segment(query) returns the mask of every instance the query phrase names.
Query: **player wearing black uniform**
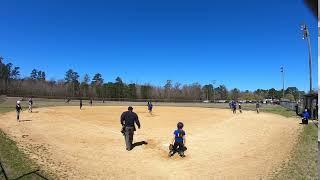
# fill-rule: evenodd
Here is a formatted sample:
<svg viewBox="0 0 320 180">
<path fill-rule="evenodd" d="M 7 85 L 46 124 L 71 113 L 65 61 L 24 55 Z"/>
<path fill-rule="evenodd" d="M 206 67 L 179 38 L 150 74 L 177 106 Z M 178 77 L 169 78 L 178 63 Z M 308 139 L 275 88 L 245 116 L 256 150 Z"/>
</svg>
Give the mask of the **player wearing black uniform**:
<svg viewBox="0 0 320 180">
<path fill-rule="evenodd" d="M 150 102 L 149 101 L 147 107 L 148 105 L 148 109 L 149 113 L 152 113 L 153 106 L 154 105 Z"/>
<path fill-rule="evenodd" d="M 242 113 L 242 107 L 241 103 L 238 104 L 239 112 Z"/>
<path fill-rule="evenodd" d="M 17 101 L 16 106 L 17 120 L 19 123 L 20 121 L 20 112 L 22 111 L 22 107 L 21 106 L 20 101 Z"/>
<path fill-rule="evenodd" d="M 259 115 L 260 109 L 260 105 L 258 101 L 256 104 L 256 111 Z"/>
<path fill-rule="evenodd" d="M 121 131 L 123 134 L 125 138 L 126 145 L 126 149 L 129 151 L 132 150 L 132 146 L 134 131 L 136 131 L 135 125 L 136 123 L 138 127 L 140 130 L 140 124 L 139 119 L 137 114 L 133 112 L 133 108 L 130 106 L 129 108 L 128 106 L 128 111 L 122 113 L 120 120 L 121 126 L 122 124 L 122 129 Z"/>
</svg>

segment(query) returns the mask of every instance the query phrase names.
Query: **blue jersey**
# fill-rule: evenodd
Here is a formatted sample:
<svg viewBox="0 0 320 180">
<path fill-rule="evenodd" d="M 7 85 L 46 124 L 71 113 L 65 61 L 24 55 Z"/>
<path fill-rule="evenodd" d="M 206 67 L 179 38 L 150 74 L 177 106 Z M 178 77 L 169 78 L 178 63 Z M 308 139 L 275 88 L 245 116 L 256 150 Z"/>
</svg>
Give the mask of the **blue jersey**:
<svg viewBox="0 0 320 180">
<path fill-rule="evenodd" d="M 305 111 L 306 112 L 303 112 L 302 116 L 303 114 L 303 118 L 307 119 L 311 118 L 310 117 L 309 113 Z"/>
<path fill-rule="evenodd" d="M 185 131 L 181 130 L 175 130 L 174 132 L 175 138 L 175 142 L 183 143 L 183 138 L 185 135 Z"/>
<path fill-rule="evenodd" d="M 232 103 L 232 108 L 236 108 L 236 103 L 234 103 L 236 102 Z"/>
</svg>

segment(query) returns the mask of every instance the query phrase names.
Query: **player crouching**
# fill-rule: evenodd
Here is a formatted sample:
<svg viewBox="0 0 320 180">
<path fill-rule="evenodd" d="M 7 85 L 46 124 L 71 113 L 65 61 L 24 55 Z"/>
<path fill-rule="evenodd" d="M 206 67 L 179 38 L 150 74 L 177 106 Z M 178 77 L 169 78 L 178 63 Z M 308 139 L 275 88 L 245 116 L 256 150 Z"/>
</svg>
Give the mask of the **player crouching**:
<svg viewBox="0 0 320 180">
<path fill-rule="evenodd" d="M 173 156 L 177 151 L 181 157 L 185 157 L 184 153 L 187 149 L 185 145 L 186 141 L 185 134 L 186 136 L 184 129 L 183 131 L 183 126 L 184 126 L 182 122 L 179 122 L 177 125 L 177 130 L 174 131 L 174 136 L 172 141 L 172 145 L 171 143 L 169 149 L 170 150 L 169 155 L 169 157 Z"/>
<path fill-rule="evenodd" d="M 310 117 L 310 115 L 308 111 L 308 109 L 305 109 L 303 113 L 302 114 L 302 123 L 300 124 L 308 124 L 308 121 Z"/>
</svg>

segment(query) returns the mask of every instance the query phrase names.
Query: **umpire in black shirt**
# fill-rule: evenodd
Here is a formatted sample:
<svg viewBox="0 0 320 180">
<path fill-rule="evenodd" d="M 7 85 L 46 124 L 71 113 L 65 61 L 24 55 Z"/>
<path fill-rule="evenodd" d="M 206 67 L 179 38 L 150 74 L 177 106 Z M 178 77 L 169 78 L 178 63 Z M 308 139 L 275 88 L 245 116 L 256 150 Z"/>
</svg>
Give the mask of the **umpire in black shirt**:
<svg viewBox="0 0 320 180">
<path fill-rule="evenodd" d="M 135 122 L 140 130 L 140 123 L 137 114 L 133 112 L 133 108 L 130 106 L 129 108 L 128 106 L 128 111 L 122 113 L 120 120 L 120 122 L 123 128 L 122 129 L 122 133 L 124 134 L 125 138 L 126 146 L 126 148 L 129 152 L 132 148 L 132 144 L 133 140 L 134 131 L 136 131 L 136 129 L 134 124 Z"/>
</svg>

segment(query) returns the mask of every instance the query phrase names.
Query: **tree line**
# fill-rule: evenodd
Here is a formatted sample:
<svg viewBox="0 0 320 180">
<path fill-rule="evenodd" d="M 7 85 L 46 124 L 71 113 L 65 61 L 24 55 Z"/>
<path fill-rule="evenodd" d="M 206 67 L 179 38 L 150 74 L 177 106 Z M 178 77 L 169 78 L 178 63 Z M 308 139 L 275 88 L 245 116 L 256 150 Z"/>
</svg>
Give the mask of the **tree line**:
<svg viewBox="0 0 320 180">
<path fill-rule="evenodd" d="M 0 57 L 0 94 L 3 94 L 13 96 L 25 96 L 61 98 L 63 97 L 78 98 L 87 98 L 113 100 L 127 100 L 150 99 L 168 101 L 202 101 L 207 100 L 211 101 L 226 100 L 233 100 L 260 101 L 264 99 L 279 99 L 283 98 L 283 91 L 274 88 L 268 89 L 258 89 L 254 91 L 241 91 L 237 88 L 229 89 L 224 85 L 219 85 L 215 87 L 213 84 L 208 84 L 202 85 L 198 83 L 185 84 L 183 85 L 178 82 L 174 82 L 171 80 L 167 80 L 163 86 L 156 86 L 149 84 L 125 83 L 121 77 L 117 77 L 113 82 L 105 82 L 101 74 L 99 73 L 94 74 L 92 78 L 87 74 L 84 75 L 82 79 L 80 79 L 80 75 L 75 71 L 71 69 L 66 71 L 64 79 L 58 80 L 47 80 L 45 71 L 33 69 L 28 77 L 21 77 L 20 72 L 20 67 L 15 66 L 11 63 L 5 63 L 4 58 Z M 284 98 L 294 101 L 298 100 L 306 93 L 295 87 L 288 87 L 284 92 L 285 96 Z"/>
</svg>

